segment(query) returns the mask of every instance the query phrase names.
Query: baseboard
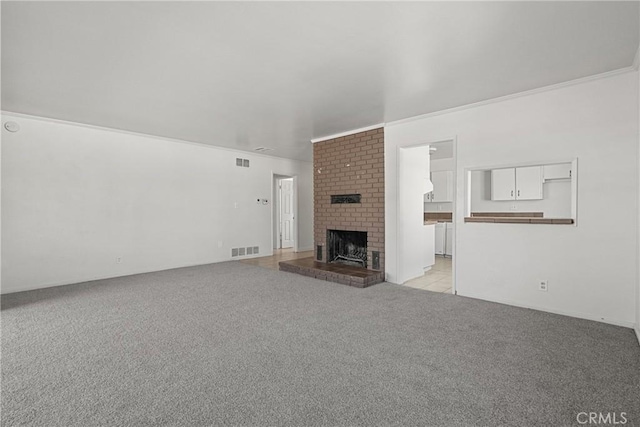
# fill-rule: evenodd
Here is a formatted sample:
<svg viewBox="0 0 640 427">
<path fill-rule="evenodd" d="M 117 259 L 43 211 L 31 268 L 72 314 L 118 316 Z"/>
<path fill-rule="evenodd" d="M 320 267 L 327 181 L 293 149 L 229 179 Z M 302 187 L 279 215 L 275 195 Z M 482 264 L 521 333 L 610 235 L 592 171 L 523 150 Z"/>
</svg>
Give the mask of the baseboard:
<svg viewBox="0 0 640 427">
<path fill-rule="evenodd" d="M 464 292 L 457 290 L 457 295 L 476 299 L 524 308 L 545 312 L 571 317 L 594 321 L 628 328 L 635 329 L 636 327 L 635 323 L 616 319 L 609 319 L 591 315 L 585 313 L 561 310 L 550 309 L 543 307 L 521 303 L 513 300 L 492 298 L 482 295 Z M 638 334 L 638 330 L 636 329 L 636 334 Z"/>
<path fill-rule="evenodd" d="M 636 325 L 634 328 L 639 345 L 640 345 L 640 325 Z"/>
<path fill-rule="evenodd" d="M 122 274 L 99 276 L 92 276 L 84 278 L 72 279 L 50 282 L 43 284 L 21 287 L 18 289 L 13 289 L 5 290 L 3 286 L 0 290 L 0 295 L 4 295 L 21 292 L 63 286 L 71 285 L 102 280 L 105 280 L 150 273 L 172 270 L 182 268 L 192 267 L 217 263 L 237 260 L 236 258 L 230 259 L 227 259 L 203 263 L 199 263 L 187 264 L 173 267 L 149 270 L 145 270 L 134 272 L 129 272 Z M 244 257 L 241 259 L 247 259 L 252 257 Z"/>
<path fill-rule="evenodd" d="M 313 250 L 313 246 L 308 246 L 310 247 L 299 247 L 297 251 L 298 252 L 314 251 Z"/>
</svg>

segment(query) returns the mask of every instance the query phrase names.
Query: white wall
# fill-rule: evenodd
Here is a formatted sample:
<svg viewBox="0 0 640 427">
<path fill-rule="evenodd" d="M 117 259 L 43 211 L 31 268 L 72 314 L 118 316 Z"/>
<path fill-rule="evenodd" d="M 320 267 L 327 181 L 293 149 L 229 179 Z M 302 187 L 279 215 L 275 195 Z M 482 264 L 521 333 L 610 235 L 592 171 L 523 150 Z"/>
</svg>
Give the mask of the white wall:
<svg viewBox="0 0 640 427">
<path fill-rule="evenodd" d="M 78 125 L 3 114 L 3 121 L 14 120 L 23 128 L 17 133 L 2 132 L 2 293 L 186 266 L 230 260 L 232 246 L 259 246 L 262 256 L 272 254 L 272 205 L 256 204 L 256 198 L 272 198 L 272 173 L 298 175 L 299 245 L 301 249 L 312 247 L 312 163 L 295 161 Z M 250 158 L 251 168 L 235 167 L 235 157 Z M 122 257 L 122 263 L 116 263 L 116 257 Z"/>
<path fill-rule="evenodd" d="M 548 181 L 543 184 L 543 191 L 544 199 L 538 200 L 491 201 L 491 171 L 471 171 L 471 212 L 543 212 L 545 218 L 571 218 L 571 180 L 560 180 Z"/>
<path fill-rule="evenodd" d="M 385 128 L 386 224 L 386 252 L 392 261 L 398 242 L 395 226 L 397 217 L 395 188 L 397 183 L 396 150 L 399 146 L 457 138 L 457 210 L 455 214 L 455 275 L 458 294 L 630 326 L 636 321 L 637 255 L 638 223 L 637 200 L 639 194 L 636 173 L 638 162 L 638 78 L 635 72 L 621 74 L 480 106 L 391 124 Z M 513 163 L 560 161 L 578 157 L 578 226 L 471 223 L 464 223 L 465 169 Z M 398 263 L 387 262 L 386 269 L 389 281 L 397 282 Z M 537 291 L 539 279 L 549 280 L 549 292 Z"/>
</svg>

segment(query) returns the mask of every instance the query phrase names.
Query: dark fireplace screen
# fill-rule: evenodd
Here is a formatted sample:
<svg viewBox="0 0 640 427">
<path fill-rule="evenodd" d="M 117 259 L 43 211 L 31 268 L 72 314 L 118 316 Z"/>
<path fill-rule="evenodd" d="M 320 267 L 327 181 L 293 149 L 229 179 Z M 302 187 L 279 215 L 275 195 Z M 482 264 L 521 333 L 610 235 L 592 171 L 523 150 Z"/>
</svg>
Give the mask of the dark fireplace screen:
<svg viewBox="0 0 640 427">
<path fill-rule="evenodd" d="M 367 232 L 332 230 L 327 230 L 327 262 L 334 263 L 340 263 L 349 265 L 367 268 Z"/>
</svg>

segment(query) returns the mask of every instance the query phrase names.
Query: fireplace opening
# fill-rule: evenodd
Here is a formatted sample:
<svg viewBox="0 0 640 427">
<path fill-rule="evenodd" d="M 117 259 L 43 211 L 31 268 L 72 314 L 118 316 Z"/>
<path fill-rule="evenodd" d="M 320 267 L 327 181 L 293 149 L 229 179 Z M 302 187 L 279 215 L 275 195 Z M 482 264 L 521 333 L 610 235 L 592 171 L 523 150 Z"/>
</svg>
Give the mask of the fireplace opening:
<svg viewBox="0 0 640 427">
<path fill-rule="evenodd" d="M 367 268 L 367 232 L 332 230 L 327 230 L 327 262 L 332 263 L 339 263 L 353 266 L 357 266 Z"/>
</svg>

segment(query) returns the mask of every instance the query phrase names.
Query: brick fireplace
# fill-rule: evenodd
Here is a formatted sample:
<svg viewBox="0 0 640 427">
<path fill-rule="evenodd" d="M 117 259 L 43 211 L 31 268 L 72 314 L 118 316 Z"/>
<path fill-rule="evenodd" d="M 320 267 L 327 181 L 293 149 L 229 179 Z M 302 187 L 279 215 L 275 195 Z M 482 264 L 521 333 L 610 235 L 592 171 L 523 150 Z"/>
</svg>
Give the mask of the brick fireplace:
<svg viewBox="0 0 640 427">
<path fill-rule="evenodd" d="M 348 265 L 358 265 L 358 260 L 336 260 L 330 240 L 334 231 L 341 231 L 357 240 L 366 239 L 366 245 L 350 242 L 344 246 L 355 245 L 365 252 L 365 258 L 361 264 L 366 269 L 384 272 L 384 128 L 379 128 L 320 142 L 314 143 L 314 253 L 316 262 L 344 262 Z M 358 255 L 342 255 L 347 258 L 363 258 Z"/>
<path fill-rule="evenodd" d="M 313 145 L 314 253 L 314 257 L 280 262 L 280 269 L 286 271 L 362 288 L 384 281 L 384 127 L 318 142 Z"/>
<path fill-rule="evenodd" d="M 380 128 L 314 143 L 314 257 L 279 262 L 281 270 L 362 288 L 384 281 L 385 256 L 384 251 L 384 128 Z"/>
</svg>

